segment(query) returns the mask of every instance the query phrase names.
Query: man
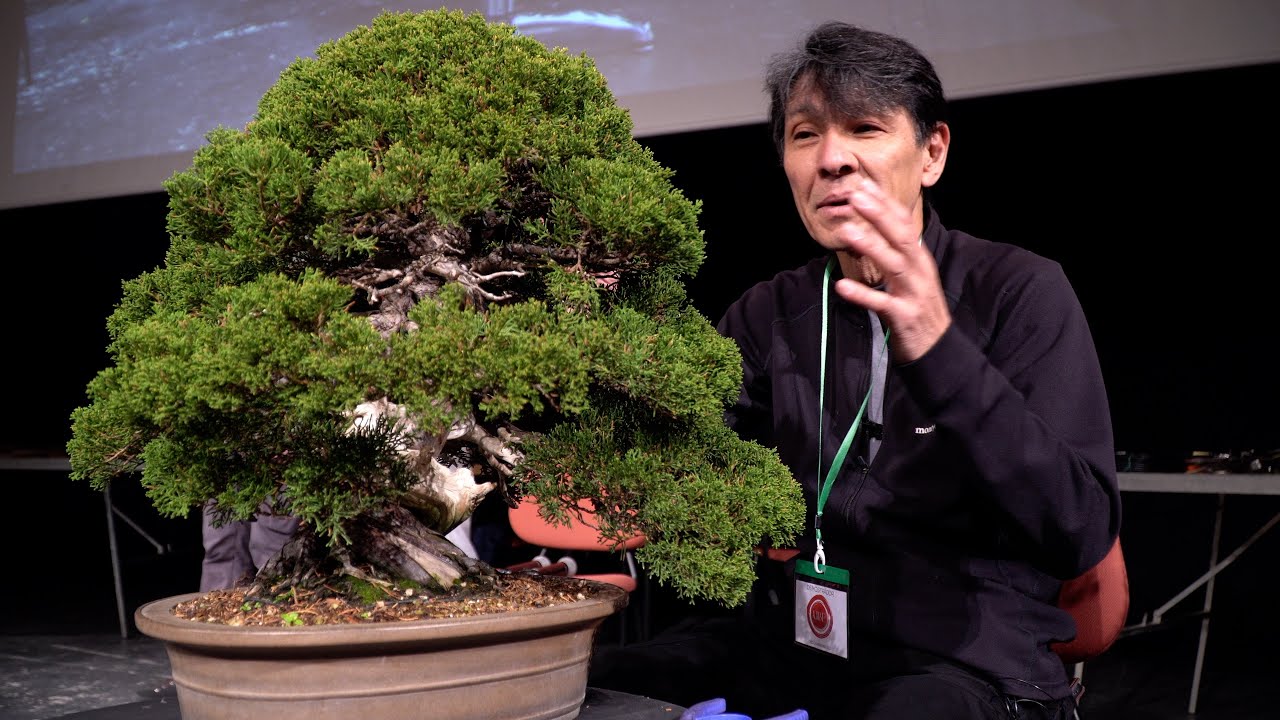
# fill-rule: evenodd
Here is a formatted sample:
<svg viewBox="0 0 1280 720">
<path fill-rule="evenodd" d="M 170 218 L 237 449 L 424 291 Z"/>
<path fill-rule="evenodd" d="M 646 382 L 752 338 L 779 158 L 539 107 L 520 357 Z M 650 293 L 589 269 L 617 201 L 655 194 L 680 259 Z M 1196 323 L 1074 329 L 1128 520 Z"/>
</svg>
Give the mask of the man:
<svg viewBox="0 0 1280 720">
<path fill-rule="evenodd" d="M 299 525 L 299 520 L 291 515 L 273 514 L 270 503 L 262 503 L 262 513 L 249 520 L 234 520 L 218 524 L 215 506 L 211 501 L 202 508 L 202 541 L 204 552 L 201 567 L 200 592 L 232 588 L 240 584 L 251 581 L 258 571 L 269 562 L 294 535 Z"/>
<path fill-rule="evenodd" d="M 738 433 L 776 449 L 806 490 L 810 527 L 783 582 L 766 588 L 782 609 L 771 617 L 767 600 L 758 607 L 762 621 L 776 623 L 764 641 L 769 692 L 781 697 L 772 707 L 737 698 L 733 709 L 755 715 L 803 706 L 816 718 L 1070 718 L 1074 705 L 1065 669 L 1048 646 L 1073 637 L 1075 624 L 1055 603 L 1060 581 L 1082 574 L 1103 558 L 1117 537 L 1121 516 L 1108 403 L 1094 344 L 1077 298 L 1058 264 L 1011 245 L 989 242 L 945 227 L 925 196 L 943 173 L 951 138 L 941 85 L 932 64 L 902 39 L 836 22 L 815 28 L 799 49 L 774 57 L 767 74 L 772 132 L 801 220 L 826 255 L 755 286 L 729 307 L 718 327 L 742 349 L 744 374 L 742 395 L 727 417 Z"/>
</svg>

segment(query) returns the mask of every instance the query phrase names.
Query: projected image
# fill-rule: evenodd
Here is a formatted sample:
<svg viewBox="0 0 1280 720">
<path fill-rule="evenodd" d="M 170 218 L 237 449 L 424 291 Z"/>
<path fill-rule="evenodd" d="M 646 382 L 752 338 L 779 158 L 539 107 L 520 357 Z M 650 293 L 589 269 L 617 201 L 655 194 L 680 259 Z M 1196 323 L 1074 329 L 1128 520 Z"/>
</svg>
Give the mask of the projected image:
<svg viewBox="0 0 1280 720">
<path fill-rule="evenodd" d="M 245 3 L 238 0 L 187 0 L 159 3 L 146 0 L 39 0 L 27 3 L 26 29 L 31 69 L 18 82 L 13 169 L 18 173 L 172 152 L 191 152 L 202 143 L 204 134 L 217 125 L 242 126 L 250 119 L 258 99 L 295 57 L 311 55 L 318 44 L 372 18 L 382 3 L 358 0 L 322 7 L 315 3 L 287 1 Z"/>
<path fill-rule="evenodd" d="M 648 52 L 654 48 L 654 38 L 651 21 L 630 19 L 619 9 L 602 10 L 582 8 L 580 3 L 569 4 L 557 2 L 541 3 L 520 3 L 515 0 L 491 0 L 487 7 L 486 16 L 493 21 L 511 24 L 523 34 L 534 36 L 549 47 L 590 48 L 593 56 L 618 51 Z"/>
<path fill-rule="evenodd" d="M 290 0 L 245 3 L 241 0 L 189 0 L 159 3 L 148 0 L 39 0 L 28 3 L 17 91 L 13 170 L 15 174 L 158 154 L 192 152 L 201 145 L 205 132 L 219 125 L 242 127 L 251 117 L 257 101 L 294 58 L 311 55 L 318 44 L 369 22 L 381 10 L 418 10 L 423 3 L 388 3 L 375 0 L 353 0 L 328 5 Z M 583 3 L 499 1 L 449 4 L 456 10 L 484 12 L 491 20 L 505 22 L 548 45 L 591 54 L 599 64 L 612 63 L 617 74 L 629 75 L 628 88 L 648 84 L 650 67 L 642 62 L 656 45 L 652 20 L 640 14 L 647 5 L 585 7 Z"/>
<path fill-rule="evenodd" d="M 451 9 L 482 13 L 548 45 L 591 56 L 622 106 L 630 109 L 638 137 L 763 121 L 765 106 L 760 79 L 769 56 L 786 48 L 821 19 L 840 19 L 903 36 L 932 56 L 953 97 L 1144 73 L 1279 55 L 1280 11 L 1244 0 L 1225 0 L 1201 11 L 1194 0 L 1167 3 L 1184 7 L 1155 17 L 1137 10 L 1146 0 L 1024 2 L 1020 0 L 965 0 L 953 3 L 906 3 L 893 0 L 742 0 L 732 3 L 677 0 L 474 0 L 448 3 L 401 0 L 28 0 L 0 0 L 0 207 L 159 190 L 166 176 L 187 166 L 208 131 L 218 126 L 243 127 L 252 117 L 257 101 L 294 59 L 311 55 L 317 46 L 370 22 L 380 11 Z"/>
</svg>

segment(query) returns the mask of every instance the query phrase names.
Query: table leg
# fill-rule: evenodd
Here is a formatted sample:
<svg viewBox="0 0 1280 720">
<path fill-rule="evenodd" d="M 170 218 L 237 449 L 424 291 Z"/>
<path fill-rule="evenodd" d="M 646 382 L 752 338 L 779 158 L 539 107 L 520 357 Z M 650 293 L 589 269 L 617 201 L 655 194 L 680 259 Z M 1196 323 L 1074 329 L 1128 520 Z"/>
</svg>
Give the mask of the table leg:
<svg viewBox="0 0 1280 720">
<path fill-rule="evenodd" d="M 104 487 L 103 493 L 105 502 L 108 535 L 113 575 L 119 627 L 121 639 L 128 639 L 128 627 L 126 623 L 120 564 L 114 520 L 114 508 L 110 495 L 110 483 Z"/>
<path fill-rule="evenodd" d="M 157 541 L 127 515 L 113 505 L 110 493 L 110 483 L 106 483 L 103 493 L 106 509 L 108 535 L 115 590 L 119 628 L 122 639 L 127 639 L 129 632 L 122 585 L 122 577 L 114 518 L 118 516 L 156 549 L 157 554 L 163 555 L 169 548 Z"/>
<path fill-rule="evenodd" d="M 1189 714 L 1196 713 L 1209 627 L 1216 573 L 1215 571 L 1207 580 L 1203 608 L 1204 614 L 1202 618 L 1197 652 L 1193 675 L 1193 679 L 1188 709 Z M 1217 564 L 1220 551 L 1221 531 L 1225 505 L 1225 494 L 1218 494 L 1212 539 L 1209 566 L 1212 571 Z"/>
</svg>

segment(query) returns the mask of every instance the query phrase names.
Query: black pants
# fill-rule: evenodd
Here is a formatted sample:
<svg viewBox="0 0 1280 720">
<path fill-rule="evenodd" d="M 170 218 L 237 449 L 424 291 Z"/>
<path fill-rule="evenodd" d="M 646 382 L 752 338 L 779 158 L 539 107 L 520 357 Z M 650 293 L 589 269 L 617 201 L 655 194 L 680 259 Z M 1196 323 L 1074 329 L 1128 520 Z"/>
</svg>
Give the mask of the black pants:
<svg viewBox="0 0 1280 720">
<path fill-rule="evenodd" d="M 832 718 L 869 720 L 1071 720 L 1075 706 L 1070 701 L 1011 697 L 979 677 L 946 662 L 920 667 L 914 672 L 865 681 L 850 681 L 815 699 L 809 707 L 803 706 L 814 720 Z M 757 719 L 768 716 L 752 715 Z"/>
<path fill-rule="evenodd" d="M 619 647 L 599 647 L 593 659 L 588 682 L 593 686 L 643 695 L 685 706 L 713 698 L 726 698 L 727 710 L 761 720 L 802 708 L 812 720 L 1069 720 L 1074 714 L 1073 700 L 1036 697 L 1033 687 L 1026 698 L 1010 697 L 983 678 L 951 662 L 921 652 L 903 649 L 877 648 L 863 655 L 862 663 L 834 660 L 739 616 L 728 616 L 697 621 L 648 642 Z"/>
</svg>

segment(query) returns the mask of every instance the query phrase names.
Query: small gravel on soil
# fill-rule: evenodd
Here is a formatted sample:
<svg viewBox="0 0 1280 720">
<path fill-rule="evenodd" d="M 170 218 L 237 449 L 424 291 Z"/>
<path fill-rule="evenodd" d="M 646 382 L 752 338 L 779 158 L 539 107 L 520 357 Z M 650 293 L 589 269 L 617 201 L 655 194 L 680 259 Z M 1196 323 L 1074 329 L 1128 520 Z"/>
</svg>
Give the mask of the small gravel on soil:
<svg viewBox="0 0 1280 720">
<path fill-rule="evenodd" d="M 462 586 L 446 597 L 416 594 L 411 590 L 397 591 L 398 597 L 369 604 L 361 604 L 327 594 L 298 592 L 282 600 L 246 597 L 246 587 L 212 591 L 174 606 L 176 616 L 197 621 L 237 626 L 277 626 L 355 624 L 469 616 L 545 607 L 583 600 L 597 593 L 597 587 L 578 579 L 527 574 L 500 574 L 494 588 L 479 590 Z"/>
</svg>

